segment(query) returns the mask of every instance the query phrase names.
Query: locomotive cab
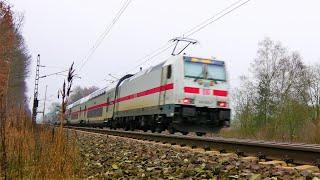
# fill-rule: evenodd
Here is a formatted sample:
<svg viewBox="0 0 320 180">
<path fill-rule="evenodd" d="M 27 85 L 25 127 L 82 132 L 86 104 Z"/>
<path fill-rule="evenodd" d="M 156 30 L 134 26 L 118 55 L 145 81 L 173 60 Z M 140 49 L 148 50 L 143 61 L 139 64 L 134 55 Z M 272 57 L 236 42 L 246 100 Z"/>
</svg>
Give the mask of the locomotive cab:
<svg viewBox="0 0 320 180">
<path fill-rule="evenodd" d="M 174 122 L 177 128 L 184 132 L 195 131 L 192 127 L 197 127 L 196 131 L 203 132 L 219 131 L 223 127 L 228 127 L 230 124 L 230 114 L 228 92 L 228 83 L 225 62 L 216 60 L 198 58 L 183 56 L 181 61 L 180 61 L 183 73 L 180 73 L 181 86 L 178 95 L 178 101 L 179 107 L 176 108 Z"/>
</svg>

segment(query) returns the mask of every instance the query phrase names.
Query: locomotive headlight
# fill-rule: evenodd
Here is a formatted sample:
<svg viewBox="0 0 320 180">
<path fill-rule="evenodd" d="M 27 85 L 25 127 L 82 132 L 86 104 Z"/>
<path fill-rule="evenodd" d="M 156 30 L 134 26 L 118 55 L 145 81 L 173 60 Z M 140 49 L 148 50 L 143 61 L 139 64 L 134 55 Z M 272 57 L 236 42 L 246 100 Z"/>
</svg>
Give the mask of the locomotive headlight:
<svg viewBox="0 0 320 180">
<path fill-rule="evenodd" d="M 217 104 L 217 106 L 225 108 L 227 107 L 227 103 L 223 101 L 218 101 Z"/>
<path fill-rule="evenodd" d="M 185 98 L 180 101 L 184 104 L 190 105 L 188 104 L 193 104 L 194 100 L 190 98 Z"/>
</svg>

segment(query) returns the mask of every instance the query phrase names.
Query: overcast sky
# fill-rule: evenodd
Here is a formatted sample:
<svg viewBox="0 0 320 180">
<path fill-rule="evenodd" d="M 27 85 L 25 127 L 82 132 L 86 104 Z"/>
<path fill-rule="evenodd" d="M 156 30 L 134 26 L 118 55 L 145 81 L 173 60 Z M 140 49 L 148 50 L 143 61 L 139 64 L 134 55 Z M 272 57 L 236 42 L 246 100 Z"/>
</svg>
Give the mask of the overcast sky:
<svg viewBox="0 0 320 180">
<path fill-rule="evenodd" d="M 200 42 L 200 44 L 189 48 L 186 53 L 196 56 L 205 57 L 214 57 L 226 61 L 228 68 L 232 87 L 239 85 L 238 76 L 248 73 L 248 68 L 256 55 L 258 42 L 267 37 L 281 42 L 291 50 L 296 50 L 300 52 L 306 64 L 312 64 L 320 61 L 320 19 L 320 0 L 253 0 L 246 5 L 192 36 Z M 139 59 L 161 46 L 173 38 L 181 35 L 188 30 L 231 4 L 237 0 L 134 0 L 112 30 L 110 35 L 103 42 L 79 74 L 81 79 L 75 79 L 75 85 L 104 87 L 106 83 L 105 78 L 110 79 L 107 74 L 111 73 L 117 76 L 121 75 L 137 64 Z M 115 0 L 10 0 L 14 10 L 24 13 L 25 19 L 22 31 L 32 58 L 31 73 L 28 82 L 28 97 L 33 95 L 35 63 L 37 54 L 41 54 L 41 65 L 51 66 L 43 69 L 39 72 L 43 75 L 66 69 L 74 61 L 78 65 L 88 53 L 99 36 L 110 23 L 122 5 L 124 1 Z M 53 76 L 40 80 L 40 100 L 44 97 L 45 86 L 48 85 L 48 96 L 49 102 L 57 101 L 57 91 L 63 81 L 63 76 Z M 171 52 L 167 52 L 161 56 L 143 66 L 147 66 L 159 62 Z"/>
</svg>

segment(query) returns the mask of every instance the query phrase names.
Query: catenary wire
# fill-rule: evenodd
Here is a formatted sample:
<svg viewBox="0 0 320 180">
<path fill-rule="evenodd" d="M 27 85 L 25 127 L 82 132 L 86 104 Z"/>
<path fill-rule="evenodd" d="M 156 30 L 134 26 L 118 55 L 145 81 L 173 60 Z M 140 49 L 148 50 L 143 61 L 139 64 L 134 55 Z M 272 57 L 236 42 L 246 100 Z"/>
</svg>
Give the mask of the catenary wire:
<svg viewBox="0 0 320 180">
<path fill-rule="evenodd" d="M 211 17 L 202 22 L 196 26 L 187 31 L 182 35 L 185 37 L 189 37 L 193 35 L 206 27 L 211 24 L 219 20 L 225 16 L 229 14 L 242 6 L 246 4 L 252 0 L 248 0 L 244 2 L 242 1 L 244 0 L 238 0 L 222 10 L 217 13 Z M 167 43 L 166 45 L 162 46 L 146 56 L 140 59 L 139 60 L 139 61 L 144 60 L 143 62 L 131 69 L 125 72 L 127 72 L 127 73 L 135 69 L 149 61 L 152 61 L 153 58 L 156 57 L 170 48 L 175 44 L 171 44 L 169 47 Z"/>
<path fill-rule="evenodd" d="M 229 8 L 225 9 L 229 11 L 226 12 L 222 14 L 223 15 L 217 17 L 217 15 L 213 16 L 208 23 L 205 24 L 197 28 L 193 31 L 186 35 L 186 37 L 189 37 L 193 35 L 206 27 L 211 24 L 219 20 L 225 16 L 238 9 L 251 1 L 252 0 L 247 0 L 242 3 L 232 8 Z M 218 15 L 220 14 L 222 13 L 218 13 Z M 229 10 L 227 9 L 231 9 Z"/>
<path fill-rule="evenodd" d="M 90 50 L 88 55 L 84 60 L 84 61 L 80 67 L 79 70 L 80 73 L 81 70 L 90 59 L 96 50 L 100 45 L 103 41 L 106 36 L 110 33 L 112 28 L 116 23 L 119 19 L 120 17 L 128 6 L 130 4 L 131 0 L 127 0 L 122 7 L 118 12 L 115 17 L 111 23 L 106 29 L 98 38 L 95 44 L 94 45 Z"/>
<path fill-rule="evenodd" d="M 139 61 L 144 60 L 144 61 L 135 66 L 127 71 L 125 72 L 127 73 L 132 71 L 142 65 L 149 61 L 155 57 L 161 54 L 172 47 L 173 47 L 174 44 L 173 43 L 169 44 L 168 43 L 166 44 L 165 45 L 161 47 L 149 54 L 139 60 Z"/>
<path fill-rule="evenodd" d="M 41 76 L 38 78 L 43 78 L 51 76 L 60 74 L 61 73 L 67 72 L 70 70 L 63 70 L 65 71 L 61 71 L 49 74 Z"/>
<path fill-rule="evenodd" d="M 243 1 L 244 0 L 239 0 L 231 4 L 225 8 L 221 10 L 220 11 L 209 18 L 203 21 L 199 24 L 191 28 L 183 34 L 183 36 L 187 36 L 187 34 L 197 29 L 198 27 L 204 25 L 202 24 L 206 24 L 209 20 L 210 21 L 219 15 L 231 8 Z"/>
<path fill-rule="evenodd" d="M 107 36 L 108 36 L 114 26 L 128 7 L 132 1 L 133 0 L 126 0 L 122 7 L 118 12 L 115 17 L 112 21 L 111 23 L 106 29 L 99 37 L 94 45 L 90 50 L 88 54 L 80 64 L 79 71 L 79 73 L 82 69 L 90 59 L 95 52 L 96 50 L 101 44 L 106 37 Z"/>
</svg>

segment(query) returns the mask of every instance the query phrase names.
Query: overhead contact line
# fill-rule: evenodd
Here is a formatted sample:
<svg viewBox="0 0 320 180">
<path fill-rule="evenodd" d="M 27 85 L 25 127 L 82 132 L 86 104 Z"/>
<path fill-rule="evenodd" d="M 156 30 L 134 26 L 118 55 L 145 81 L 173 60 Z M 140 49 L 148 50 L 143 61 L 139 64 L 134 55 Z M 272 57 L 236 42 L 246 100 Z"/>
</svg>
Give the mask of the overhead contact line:
<svg viewBox="0 0 320 180">
<path fill-rule="evenodd" d="M 239 0 L 238 0 L 217 13 L 216 14 L 197 25 L 192 28 L 184 33 L 182 36 L 185 37 L 189 37 L 200 31 L 209 25 L 221 19 L 225 16 L 238 9 L 251 1 L 252 0 L 245 0 L 247 1 Z M 174 46 L 174 44 L 168 44 L 168 43 L 163 46 L 162 46 L 151 53 L 138 60 L 139 61 L 144 60 L 143 62 L 131 69 L 125 72 L 129 72 L 150 61 L 154 58 L 161 54 L 170 48 Z"/>
<path fill-rule="evenodd" d="M 106 29 L 98 38 L 94 45 L 91 49 L 88 54 L 80 64 L 79 71 L 79 73 L 82 69 L 90 59 L 97 49 L 101 44 L 106 37 L 107 36 L 109 35 L 111 31 L 114 26 L 118 21 L 122 15 L 128 7 L 132 1 L 133 0 L 126 0 L 126 1 L 118 12 L 115 17 L 110 24 Z"/>
</svg>

